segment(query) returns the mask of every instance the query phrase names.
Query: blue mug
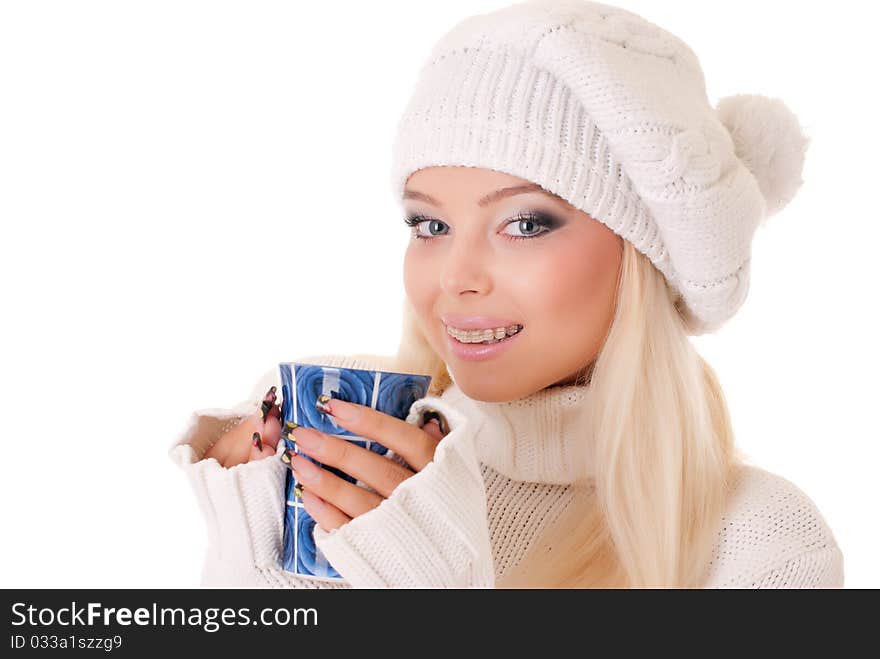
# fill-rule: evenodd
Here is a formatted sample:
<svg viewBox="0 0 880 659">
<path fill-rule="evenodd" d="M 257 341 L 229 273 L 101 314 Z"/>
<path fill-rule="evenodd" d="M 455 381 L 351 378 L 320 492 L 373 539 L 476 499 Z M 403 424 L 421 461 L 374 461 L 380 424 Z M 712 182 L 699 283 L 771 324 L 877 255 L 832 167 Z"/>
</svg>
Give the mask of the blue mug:
<svg viewBox="0 0 880 659">
<path fill-rule="evenodd" d="M 280 380 L 282 387 L 281 423 L 283 429 L 288 421 L 345 439 L 390 459 L 394 453 L 377 441 L 357 436 L 334 423 L 333 417 L 320 411 L 316 405 L 317 398 L 322 395 L 374 408 L 382 412 L 406 420 L 413 403 L 427 394 L 431 381 L 431 376 L 406 373 L 348 368 L 295 362 L 279 363 Z M 313 533 L 316 523 L 303 506 L 292 471 L 288 469 L 284 486 L 285 508 L 282 561 L 282 569 L 300 576 L 329 580 L 343 580 L 342 576 L 334 569 L 316 546 Z M 364 483 L 338 469 L 301 454 L 319 466 L 352 483 L 365 487 Z M 282 440 L 289 449 L 297 448 L 292 440 L 283 435 Z"/>
</svg>

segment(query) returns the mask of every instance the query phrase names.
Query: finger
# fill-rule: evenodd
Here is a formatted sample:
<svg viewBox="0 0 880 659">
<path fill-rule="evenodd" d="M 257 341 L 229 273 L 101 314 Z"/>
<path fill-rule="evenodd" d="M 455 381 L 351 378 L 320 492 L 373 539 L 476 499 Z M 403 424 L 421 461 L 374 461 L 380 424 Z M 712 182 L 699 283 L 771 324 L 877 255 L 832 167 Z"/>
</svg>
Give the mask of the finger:
<svg viewBox="0 0 880 659">
<path fill-rule="evenodd" d="M 299 427 L 291 437 L 298 449 L 319 463 L 329 465 L 369 485 L 383 497 L 387 499 L 399 484 L 415 473 L 400 464 L 371 450 L 362 447 L 344 438 L 335 437 L 312 428 Z"/>
<path fill-rule="evenodd" d="M 259 432 L 255 431 L 252 435 L 251 445 L 248 456 L 248 462 L 274 456 L 275 450 L 263 441 Z"/>
<path fill-rule="evenodd" d="M 281 436 L 282 432 L 281 413 L 278 405 L 273 405 L 266 419 L 262 424 L 261 436 L 263 444 L 269 447 L 274 451 Z"/>
<path fill-rule="evenodd" d="M 376 441 L 397 453 L 417 471 L 421 471 L 432 460 L 439 440 L 416 425 L 388 414 L 363 405 L 332 398 L 325 404 L 325 408 L 336 424 L 356 435 Z"/>
<path fill-rule="evenodd" d="M 282 428 L 281 421 L 281 410 L 277 402 L 277 387 L 273 385 L 269 388 L 264 396 L 257 414 L 258 418 L 258 430 L 262 436 L 262 441 L 271 447 L 275 448 L 280 437 Z"/>
<path fill-rule="evenodd" d="M 324 531 L 328 532 L 337 528 L 352 520 L 337 508 L 310 491 L 304 489 L 302 497 L 303 504 L 306 510 L 309 514 Z"/>
<path fill-rule="evenodd" d="M 439 421 L 436 419 L 431 419 L 424 425 L 422 427 L 423 430 L 439 441 L 444 437 L 443 431 L 441 429 Z"/>
<path fill-rule="evenodd" d="M 247 417 L 237 426 L 235 430 L 239 438 L 236 450 L 237 458 L 228 462 L 232 465 L 274 455 L 276 447 L 281 435 L 280 423 L 277 418 L 270 417 L 263 423 L 261 413 L 258 412 Z M 260 435 L 260 445 L 256 446 L 253 437 L 256 432 Z"/>
<path fill-rule="evenodd" d="M 250 458 L 252 435 L 257 426 L 253 416 L 244 418 L 226 433 L 229 438 L 228 447 L 225 454 L 222 458 L 217 458 L 221 463 L 228 468 L 244 463 L 248 462 Z"/>
<path fill-rule="evenodd" d="M 302 484 L 303 491 L 312 491 L 320 497 L 335 506 L 350 517 L 356 517 L 374 508 L 380 504 L 383 497 L 362 487 L 348 481 L 319 466 L 303 455 L 294 454 L 291 460 L 290 466 L 297 482 Z"/>
</svg>

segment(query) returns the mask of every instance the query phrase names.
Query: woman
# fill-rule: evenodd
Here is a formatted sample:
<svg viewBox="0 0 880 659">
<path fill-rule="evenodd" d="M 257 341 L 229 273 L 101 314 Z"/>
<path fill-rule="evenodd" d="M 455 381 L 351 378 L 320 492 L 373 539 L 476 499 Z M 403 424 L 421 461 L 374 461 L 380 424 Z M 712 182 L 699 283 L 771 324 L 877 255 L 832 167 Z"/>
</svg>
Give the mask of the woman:
<svg viewBox="0 0 880 659">
<path fill-rule="evenodd" d="M 794 483 L 749 464 L 736 450 L 724 398 L 712 369 L 698 356 L 688 337 L 716 330 L 737 312 L 748 294 L 751 239 L 761 220 L 781 210 L 798 190 L 807 143 L 794 116 L 780 101 L 758 96 L 729 97 L 710 107 L 698 59 L 681 40 L 636 15 L 608 5 L 574 0 L 535 0 L 463 20 L 435 45 L 397 129 L 392 176 L 412 236 L 405 258 L 404 328 L 397 356 L 331 355 L 300 357 L 301 361 L 432 374 L 430 394 L 413 405 L 406 421 L 333 399 L 326 404 L 340 426 L 393 448 L 401 459 L 393 462 L 311 429 L 295 428 L 296 445 L 305 453 L 372 486 L 356 487 L 283 448 L 272 368 L 237 409 L 198 411 L 170 453 L 190 477 L 208 522 L 210 544 L 202 584 L 308 587 L 842 587 L 843 555 L 815 504 Z M 284 474 L 289 467 L 303 486 L 303 504 L 316 522 L 313 540 L 345 580 L 331 583 L 296 576 L 279 569 Z"/>
</svg>

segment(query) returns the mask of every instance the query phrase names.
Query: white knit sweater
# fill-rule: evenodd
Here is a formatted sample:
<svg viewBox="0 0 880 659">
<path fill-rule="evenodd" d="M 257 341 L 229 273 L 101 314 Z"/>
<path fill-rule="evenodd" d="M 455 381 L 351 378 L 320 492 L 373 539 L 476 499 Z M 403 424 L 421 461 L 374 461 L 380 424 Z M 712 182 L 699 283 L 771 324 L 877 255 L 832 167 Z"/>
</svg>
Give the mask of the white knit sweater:
<svg viewBox="0 0 880 659">
<path fill-rule="evenodd" d="M 256 384 L 249 399 L 230 409 L 197 410 L 168 453 L 188 476 L 206 521 L 209 544 L 201 577 L 203 586 L 325 588 L 494 587 L 495 581 L 521 558 L 532 541 L 571 502 L 574 474 L 569 457 L 574 442 L 580 441 L 573 412 L 585 389 L 581 387 L 552 387 L 513 403 L 486 403 L 469 399 L 453 384 L 439 397 L 429 396 L 415 402 L 407 420 L 415 423 L 426 406 L 444 413 L 451 430 L 437 446 L 433 462 L 402 483 L 377 507 L 328 533 L 315 525 L 315 543 L 345 580 L 332 581 L 296 576 L 280 567 L 284 510 L 283 484 L 287 467 L 279 458 L 284 443 L 280 441 L 275 457 L 226 468 L 203 455 L 228 427 L 258 409 L 263 395 L 272 384 L 280 385 L 275 367 Z M 704 583 L 706 588 L 834 588 L 843 586 L 843 556 L 827 523 L 809 497 L 790 481 L 751 465 L 740 468 Z M 322 355 L 297 359 L 304 362 L 363 369 L 390 369 L 390 358 L 376 355 Z"/>
</svg>

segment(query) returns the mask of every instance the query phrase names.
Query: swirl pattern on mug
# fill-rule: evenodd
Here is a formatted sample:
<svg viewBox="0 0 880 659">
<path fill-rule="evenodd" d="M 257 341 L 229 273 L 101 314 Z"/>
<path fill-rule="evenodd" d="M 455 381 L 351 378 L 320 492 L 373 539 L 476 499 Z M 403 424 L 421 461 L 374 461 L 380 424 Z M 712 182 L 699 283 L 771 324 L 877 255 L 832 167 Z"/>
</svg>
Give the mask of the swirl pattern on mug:
<svg viewBox="0 0 880 659">
<path fill-rule="evenodd" d="M 300 423 L 317 429 L 323 432 L 339 435 L 352 435 L 353 433 L 335 424 L 331 416 L 323 413 L 315 407 L 315 402 L 320 395 L 328 392 L 331 397 L 371 407 L 375 377 L 374 372 L 360 369 L 340 369 L 315 365 L 295 365 L 295 373 L 298 411 L 305 421 Z M 329 378 L 333 378 L 331 384 L 324 381 Z"/>
<path fill-rule="evenodd" d="M 304 507 L 298 507 L 297 560 L 297 573 L 322 577 L 341 578 L 341 574 L 332 567 L 314 543 L 314 529 L 317 524 Z"/>
<path fill-rule="evenodd" d="M 383 373 L 380 382 L 376 408 L 385 413 L 400 419 L 405 419 L 413 403 L 426 395 L 430 382 L 430 377 L 409 374 L 395 373 Z M 369 449 L 384 455 L 389 450 L 379 442 L 373 441 Z"/>
<path fill-rule="evenodd" d="M 400 461 L 396 454 L 376 439 L 361 437 L 335 423 L 332 416 L 322 412 L 314 405 L 321 394 L 326 394 L 333 398 L 369 407 L 405 420 L 413 403 L 426 395 L 431 381 L 431 376 L 338 367 L 291 362 L 279 364 L 283 395 L 282 408 L 282 424 L 291 421 L 352 442 L 375 453 Z M 292 472 L 288 469 L 285 486 L 286 506 L 283 540 L 283 566 L 285 570 L 308 576 L 342 579 L 341 575 L 332 567 L 314 543 L 314 529 L 316 524 L 293 491 L 293 487 L 297 484 Z M 346 481 L 373 490 L 369 486 L 335 467 L 323 464 L 302 452 L 303 456 L 318 466 Z M 285 443 L 288 448 L 295 449 L 295 428 Z"/>
</svg>

